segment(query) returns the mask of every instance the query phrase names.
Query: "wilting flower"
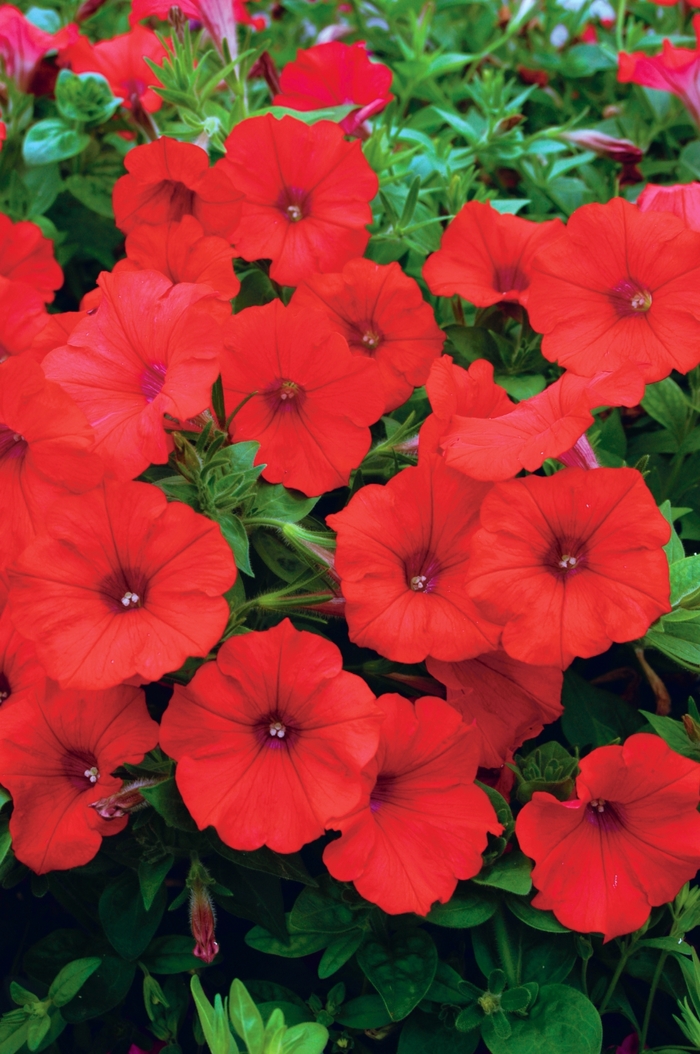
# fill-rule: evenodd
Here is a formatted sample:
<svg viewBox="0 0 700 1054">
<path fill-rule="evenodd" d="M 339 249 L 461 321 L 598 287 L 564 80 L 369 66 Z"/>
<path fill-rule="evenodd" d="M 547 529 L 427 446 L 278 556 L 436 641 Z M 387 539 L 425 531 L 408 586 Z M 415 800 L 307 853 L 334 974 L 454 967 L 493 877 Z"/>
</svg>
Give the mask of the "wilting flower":
<svg viewBox="0 0 700 1054">
<path fill-rule="evenodd" d="M 395 475 L 385 486 L 367 485 L 355 493 L 345 510 L 327 517 L 327 522 L 338 534 L 335 565 L 342 581 L 350 639 L 361 647 L 369 647 L 395 662 L 416 663 L 430 656 L 454 662 L 493 650 L 498 644 L 500 628 L 480 614 L 467 592 L 467 573 L 473 536 L 478 527 L 479 508 L 491 486 L 478 483 L 447 467 L 435 454 Z"/>
<path fill-rule="evenodd" d="M 643 52 L 619 53 L 618 80 L 622 83 L 633 83 L 658 90 L 672 93 L 680 98 L 695 123 L 700 125 L 700 89 L 698 85 L 700 78 L 700 14 L 693 17 L 693 26 L 696 36 L 696 49 L 677 48 L 668 40 L 664 40 L 661 55 L 650 56 Z"/>
<path fill-rule="evenodd" d="M 251 396 L 232 421 L 236 440 L 255 440 L 261 444 L 256 460 L 265 464 L 264 479 L 316 495 L 346 484 L 352 469 L 358 466 L 369 449 L 371 440 L 369 428 L 383 413 L 384 400 L 376 365 L 365 357 L 352 355 L 344 338 L 332 331 L 326 317 L 285 306 L 277 299 L 266 305 L 247 309 L 230 318 L 225 331 L 222 376 L 228 412 L 234 410 L 246 397 Z"/>
<path fill-rule="evenodd" d="M 687 229 L 679 219 L 667 213 L 645 212 L 618 197 L 605 204 L 584 205 L 571 216 L 563 236 L 539 251 L 534 261 L 527 310 L 534 328 L 543 334 L 542 355 L 575 373 L 585 376 L 615 371 L 627 361 L 638 365 L 647 383 L 660 380 L 676 369 L 684 373 L 700 363 L 700 234 Z"/>
<path fill-rule="evenodd" d="M 435 321 L 432 309 L 424 300 L 420 288 L 415 280 L 405 275 L 396 262 L 383 266 L 365 258 L 347 262 L 341 274 L 312 275 L 295 293 L 293 301 L 299 310 L 321 312 L 326 315 L 334 329 L 345 337 L 352 353 L 371 357 L 377 364 L 385 397 L 385 413 L 401 405 L 410 397 L 415 387 L 426 383 L 431 364 L 441 352 L 445 337 Z"/>
<path fill-rule="evenodd" d="M 314 634 L 296 631 L 287 618 L 273 629 L 232 637 L 223 644 L 215 661 L 202 666 L 186 688 L 177 687 L 161 723 L 161 747 L 178 761 L 176 779 L 186 805 L 200 829 L 213 825 L 224 842 L 236 849 L 253 850 L 265 844 L 277 852 L 290 853 L 319 836 L 337 811 L 349 812 L 361 802 L 364 792 L 361 771 L 376 753 L 382 716 L 371 691 L 360 677 L 342 670 L 342 654 L 334 644 Z"/>
<path fill-rule="evenodd" d="M 42 59 L 48 51 L 69 42 L 77 31 L 75 26 L 66 27 L 55 35 L 48 34 L 29 21 L 24 14 L 11 4 L 1 4 L 0 9 L 0 57 L 4 71 L 23 93 L 29 91 L 33 76 Z"/>
<path fill-rule="evenodd" d="M 637 199 L 636 205 L 643 212 L 651 211 L 672 213 L 682 220 L 687 228 L 696 231 L 700 231 L 700 182 L 693 182 L 689 184 L 666 186 L 648 184 Z"/>
<path fill-rule="evenodd" d="M 509 413 L 514 407 L 505 390 L 493 381 L 494 372 L 492 364 L 483 359 L 477 359 L 466 370 L 455 364 L 450 355 L 444 355 L 433 362 L 426 384 L 426 388 L 432 411 L 420 428 L 419 449 L 420 456 L 440 452 L 440 440 L 449 429 L 453 417 L 496 418 Z"/>
<path fill-rule="evenodd" d="M 240 224 L 233 235 L 237 253 L 247 260 L 271 259 L 270 278 L 284 285 L 297 285 L 314 273 L 339 272 L 348 261 L 363 254 L 370 236 L 366 228 L 373 218 L 369 203 L 378 191 L 378 179 L 363 156 L 359 142 L 347 143 L 340 127 L 326 120 L 309 125 L 288 116 L 278 120 L 269 114 L 239 122 L 226 140 L 226 157 L 217 162 L 213 170 L 225 173 L 236 191 L 242 195 Z"/>
<path fill-rule="evenodd" d="M 93 453 L 94 433 L 81 411 L 58 385 L 46 380 L 39 365 L 31 357 L 22 356 L 9 359 L 0 365 L 0 487 L 3 511 L 0 517 L 0 569 L 6 567 L 32 540 L 41 527 L 52 504 L 67 495 L 89 490 L 99 483 L 104 473 L 102 462 Z"/>
<path fill-rule="evenodd" d="M 487 832 L 498 835 L 502 829 L 486 794 L 474 785 L 480 744 L 473 728 L 465 725 L 455 710 L 439 699 L 427 697 L 412 703 L 396 694 L 380 696 L 378 703 L 386 715 L 376 757 L 365 767 L 364 780 L 368 796 L 355 811 L 331 821 L 330 826 L 343 834 L 325 848 L 323 859 L 331 874 L 341 881 L 352 881 L 361 895 L 390 914 L 413 912 L 425 916 L 434 902 L 448 902 L 459 880 L 476 875 L 483 865 L 481 854 L 487 843 Z"/>
<path fill-rule="evenodd" d="M 559 219 L 538 223 L 507 214 L 499 214 L 489 203 L 468 202 L 443 233 L 440 249 L 429 257 L 423 268 L 423 276 L 433 294 L 444 296 L 458 295 L 481 308 L 505 301 L 526 304 L 528 300 L 532 260 L 538 250 L 556 240 L 565 230 Z"/>
<path fill-rule="evenodd" d="M 644 155 L 644 151 L 629 140 L 616 138 L 594 129 L 577 129 L 561 134 L 561 138 L 576 145 L 622 165 L 622 171 L 619 178 L 619 182 L 621 186 L 644 182 L 644 176 L 637 167 Z"/>
<path fill-rule="evenodd" d="M 62 65 L 68 65 L 76 73 L 95 72 L 105 77 L 115 96 L 123 100 L 123 105 L 130 110 L 142 109 L 149 113 L 159 110 L 163 102 L 162 98 L 152 90 L 153 85 L 161 86 L 159 80 L 145 61 L 146 56 L 159 66 L 168 53 L 153 31 L 141 26 L 137 26 L 128 33 L 92 45 L 86 36 L 81 36 L 68 47 L 61 50 L 60 59 Z"/>
<path fill-rule="evenodd" d="M 190 901 L 189 906 L 191 931 L 196 944 L 192 954 L 206 963 L 212 963 L 219 951 L 219 945 L 217 941 L 215 932 L 216 918 L 213 901 L 206 885 L 197 873 L 194 878 L 190 878 L 188 882 L 190 886 Z M 204 870 L 199 864 L 197 870 Z"/>
<path fill-rule="evenodd" d="M 34 340 L 42 331 L 49 320 L 42 295 L 33 287 L 22 282 L 12 281 L 0 275 L 0 364 L 9 356 L 16 356 L 28 350 Z"/>
<path fill-rule="evenodd" d="M 577 931 L 603 933 L 605 940 L 638 930 L 649 917 L 651 908 L 672 901 L 685 882 L 694 878 L 700 865 L 700 817 L 696 808 L 700 794 L 700 765 L 673 752 L 661 738 L 643 733 L 630 736 L 623 745 L 603 746 L 581 759 L 575 799 L 562 803 L 548 793 L 536 792 L 517 817 L 516 831 L 522 850 L 536 862 L 531 879 L 539 891 L 533 901 L 535 907 L 552 910 L 564 925 Z"/>
<path fill-rule="evenodd" d="M 156 225 L 146 224 L 136 226 L 126 237 L 127 258 L 116 263 L 112 273 L 122 273 L 127 271 L 154 270 L 161 272 L 174 284 L 183 282 L 205 285 L 216 291 L 227 304 L 239 291 L 240 283 L 233 270 L 232 261 L 234 251 L 226 240 L 220 237 L 204 235 L 201 223 L 192 216 L 186 214 L 181 221 Z M 228 306 L 224 318 L 231 314 Z"/>
<path fill-rule="evenodd" d="M 192 215 L 202 224 L 205 234 L 217 234 L 228 238 L 240 219 L 239 195 L 232 187 L 225 173 L 216 167 L 210 168 L 207 152 L 196 145 L 162 137 L 156 141 L 136 147 L 127 154 L 124 163 L 128 173 L 117 180 L 112 194 L 116 225 L 127 234 L 141 224 L 159 225 L 164 223 L 181 221 L 185 216 Z"/>
<path fill-rule="evenodd" d="M 298 51 L 295 60 L 286 64 L 280 76 L 280 92 L 272 99 L 275 105 L 303 111 L 354 103 L 360 107 L 342 120 L 341 126 L 348 136 L 356 134 L 365 120 L 383 110 L 394 97 L 390 92 L 392 72 L 387 66 L 370 61 L 364 41 L 348 45 L 335 40 Z"/>
<path fill-rule="evenodd" d="M 27 699 L 43 698 L 47 682 L 46 673 L 37 659 L 34 645 L 25 639 L 16 631 L 10 618 L 4 597 L 0 597 L 0 706 L 4 708 Z"/>
<path fill-rule="evenodd" d="M 501 650 L 457 663 L 446 663 L 428 657 L 427 664 L 429 672 L 447 687 L 447 702 L 458 710 L 466 723 L 476 720 L 476 729 L 480 742 L 479 766 L 488 769 L 499 769 L 509 759 L 513 751 L 526 740 L 539 734 L 545 724 L 554 721 L 562 715 L 561 696 L 563 677 L 561 670 L 553 666 L 535 666 L 515 660 Z"/>
<path fill-rule="evenodd" d="M 35 642 L 38 656 L 50 676 L 66 687 L 101 689 L 132 679 L 150 682 L 181 666 L 189 655 L 206 655 L 225 629 L 229 609 L 223 595 L 234 583 L 236 572 L 231 552 L 217 524 L 180 503 L 168 503 L 163 493 L 151 484 L 111 482 L 82 496 L 65 499 L 54 507 L 42 534 L 27 548 L 11 571 L 10 610 L 19 632 Z"/>
<path fill-rule="evenodd" d="M 567 373 L 542 392 L 522 401 L 501 417 L 481 419 L 471 416 L 454 415 L 440 442 L 447 464 L 476 479 L 503 480 L 511 478 L 524 468 L 533 473 L 548 458 L 559 458 L 572 448 L 594 422 L 591 411 L 598 406 L 637 406 L 644 395 L 645 386 L 641 371 L 629 361 L 613 373 L 600 373 L 590 379 Z"/>
<path fill-rule="evenodd" d="M 103 458 L 110 473 L 121 480 L 132 479 L 153 463 L 165 463 L 173 444 L 164 427 L 164 413 L 183 421 L 194 416 L 209 406 L 212 385 L 218 376 L 221 345 L 221 322 L 210 310 L 215 291 L 201 285 L 184 284 L 172 285 L 164 275 L 152 270 L 112 275 L 103 272 L 98 280 L 104 295 L 95 313 L 90 313 L 70 334 L 67 344 L 47 354 L 42 364 L 47 377 L 58 382 L 80 407 L 96 431 L 96 451 Z"/>
<path fill-rule="evenodd" d="M 94 800 L 121 787 L 122 781 L 111 774 L 123 764 L 137 764 L 158 742 L 158 725 L 149 717 L 142 690 L 124 685 L 100 692 L 61 692 L 54 685 L 43 700 L 30 697 L 0 711 L 0 783 L 12 794 L 14 806 L 10 822 L 13 847 L 18 860 L 40 874 L 84 865 L 97 854 L 103 836 L 119 833 L 126 826 L 127 818 L 105 821 L 90 806 Z"/>
<path fill-rule="evenodd" d="M 9 280 L 23 282 L 35 289 L 42 295 L 44 301 L 49 302 L 54 299 L 55 291 L 63 284 L 63 272 L 54 257 L 53 244 L 50 239 L 46 238 L 36 224 L 24 221 L 13 223 L 8 216 L 0 213 L 0 274 Z"/>
<path fill-rule="evenodd" d="M 605 651 L 612 642 L 625 642 L 642 636 L 656 618 L 670 610 L 668 564 L 663 548 L 671 532 L 638 471 L 626 468 L 588 470 L 569 467 L 549 477 L 530 476 L 495 485 L 481 507 L 481 528 L 472 539 L 468 592 L 485 616 L 503 625 L 502 647 L 514 658 L 536 664 L 556 664 L 565 669 L 576 656 L 589 657 Z"/>
</svg>

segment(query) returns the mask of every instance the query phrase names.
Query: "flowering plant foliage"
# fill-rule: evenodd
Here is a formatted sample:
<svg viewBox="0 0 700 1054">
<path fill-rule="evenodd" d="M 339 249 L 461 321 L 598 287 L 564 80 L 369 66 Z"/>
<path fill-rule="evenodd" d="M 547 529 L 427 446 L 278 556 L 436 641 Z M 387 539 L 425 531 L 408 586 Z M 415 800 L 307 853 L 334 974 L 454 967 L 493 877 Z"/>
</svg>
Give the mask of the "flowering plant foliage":
<svg viewBox="0 0 700 1054">
<path fill-rule="evenodd" d="M 479 0 L 21 0 L 0 10 L 0 1054 L 342 1054 L 622 1054 L 700 1052 L 700 709 L 700 14 L 700 0 Z"/>
</svg>

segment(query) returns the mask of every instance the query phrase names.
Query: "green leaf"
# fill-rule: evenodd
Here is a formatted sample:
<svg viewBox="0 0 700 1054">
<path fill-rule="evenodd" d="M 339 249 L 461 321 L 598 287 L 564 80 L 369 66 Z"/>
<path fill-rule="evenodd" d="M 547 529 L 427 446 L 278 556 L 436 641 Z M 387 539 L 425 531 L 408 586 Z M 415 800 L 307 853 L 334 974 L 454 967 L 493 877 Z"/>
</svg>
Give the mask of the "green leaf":
<svg viewBox="0 0 700 1054">
<path fill-rule="evenodd" d="M 284 942 L 259 925 L 255 926 L 245 935 L 245 941 L 248 946 L 267 954 L 278 955 L 287 958 L 299 958 L 320 950 L 328 944 L 328 935 L 317 933 L 302 933 L 296 932 L 290 935 L 289 942 Z"/>
<path fill-rule="evenodd" d="M 496 374 L 494 379 L 510 396 L 518 401 L 530 398 L 542 392 L 546 386 L 546 378 L 540 374 L 527 374 L 514 376 L 505 374 Z"/>
<path fill-rule="evenodd" d="M 259 1011 L 247 990 L 240 980 L 234 979 L 231 985 L 228 1004 L 230 1021 L 237 1034 L 244 1040 L 248 1051 L 254 1052 L 258 1050 L 262 1050 L 265 1027 Z"/>
<path fill-rule="evenodd" d="M 334 939 L 325 950 L 318 967 L 318 976 L 322 979 L 330 977 L 348 961 L 357 950 L 366 936 L 366 931 L 362 929 L 354 929 L 342 934 Z"/>
<path fill-rule="evenodd" d="M 154 859 L 144 858 L 139 862 L 138 873 L 139 883 L 144 906 L 146 910 L 150 909 L 157 894 L 174 863 L 174 857 L 171 853 L 167 853 Z"/>
<path fill-rule="evenodd" d="M 481 995 L 482 991 L 464 981 L 454 969 L 442 961 L 438 961 L 435 977 L 425 997 L 429 1001 L 451 1006 L 465 1006 L 474 1003 Z"/>
<path fill-rule="evenodd" d="M 667 500 L 659 506 L 659 510 L 669 523 L 671 527 L 671 537 L 668 543 L 663 547 L 670 565 L 682 560 L 685 558 L 685 552 L 683 544 L 676 531 L 674 525 L 671 501 Z"/>
<path fill-rule="evenodd" d="M 359 899 L 351 890 L 337 882 L 328 875 L 323 875 L 318 880 L 318 886 L 314 888 L 308 887 L 301 892 L 292 909 L 289 919 L 290 932 L 340 933 L 355 929 L 361 920 L 363 914 L 369 910 L 369 905 Z M 358 915 L 358 907 L 362 913 Z"/>
<path fill-rule="evenodd" d="M 490 886 L 523 896 L 528 894 L 532 887 L 531 877 L 532 863 L 520 850 L 513 850 L 512 852 L 497 859 L 491 867 L 485 869 L 472 879 L 476 884 Z"/>
<path fill-rule="evenodd" d="M 670 579 L 671 589 L 670 602 L 673 608 L 680 606 L 688 610 L 700 610 L 700 553 L 677 561 L 670 565 Z"/>
<path fill-rule="evenodd" d="M 406 1017 L 425 996 L 435 976 L 438 960 L 437 951 L 431 937 L 424 930 L 416 929 L 390 935 L 386 941 L 380 941 L 375 937 L 368 937 L 357 953 L 357 962 L 365 975 L 382 997 L 393 1021 L 399 1021 Z"/>
<path fill-rule="evenodd" d="M 378 995 L 370 994 L 353 999 L 343 1004 L 340 1011 L 336 1015 L 336 1022 L 345 1027 L 354 1028 L 364 1030 L 381 1028 L 391 1023 L 392 1019 L 382 998 Z"/>
<path fill-rule="evenodd" d="M 30 1051 L 36 1051 L 40 1046 L 46 1037 L 51 1027 L 52 1021 L 51 1016 L 47 1015 L 40 1017 L 33 1017 L 29 1019 L 27 1030 L 27 1046 Z"/>
<path fill-rule="evenodd" d="M 25 137 L 22 150 L 24 159 L 28 166 L 45 165 L 70 158 L 79 154 L 86 148 L 90 141 L 90 136 L 75 130 L 58 118 L 50 118 L 39 122 L 31 127 Z"/>
<path fill-rule="evenodd" d="M 482 1027 L 482 1034 L 491 1054 L 600 1054 L 602 1043 L 602 1025 L 599 1014 L 591 1002 L 579 991 L 566 985 L 552 984 L 541 987 L 537 1000 L 525 1019 L 513 1016 L 509 1020 L 511 1031 L 508 1037 L 498 1035 L 492 1016 L 485 1017 Z"/>
<path fill-rule="evenodd" d="M 603 745 L 618 737 L 623 739 L 639 730 L 642 724 L 638 711 L 618 696 L 590 684 L 570 669 L 565 672 L 562 699 L 564 713 L 561 719 L 562 730 L 570 744 L 580 748 Z"/>
<path fill-rule="evenodd" d="M 190 815 L 181 797 L 174 778 L 170 778 L 150 787 L 140 788 L 143 796 L 170 827 L 190 832 L 198 831 L 196 824 Z"/>
<path fill-rule="evenodd" d="M 114 215 L 112 204 L 112 193 L 114 180 L 76 173 L 68 176 L 65 182 L 66 189 L 89 210 L 113 221 Z"/>
<path fill-rule="evenodd" d="M 647 385 L 641 404 L 644 410 L 656 421 L 671 432 L 679 445 L 684 439 L 688 428 L 689 414 L 689 406 L 685 396 L 678 384 L 669 377 L 656 383 Z"/>
<path fill-rule="evenodd" d="M 254 577 L 249 555 L 250 545 L 248 535 L 243 521 L 234 513 L 217 515 L 217 519 L 224 537 L 233 552 L 235 562 L 238 569 L 249 576 Z"/>
<path fill-rule="evenodd" d="M 123 1001 L 132 984 L 136 968 L 135 964 L 113 956 L 106 956 L 97 970 L 86 982 L 76 996 L 61 1009 L 62 1016 L 70 1023 L 78 1023 L 98 1017 L 106 1013 Z"/>
<path fill-rule="evenodd" d="M 100 957 L 92 957 L 75 960 L 63 967 L 50 986 L 47 997 L 58 1007 L 62 1007 L 72 999 L 82 987 L 87 980 L 99 967 L 102 961 Z"/>
<path fill-rule="evenodd" d="M 415 1010 L 403 1026 L 399 1040 L 397 1054 L 427 1054 L 431 1052 L 438 1054 L 473 1054 L 480 1039 L 478 1031 L 466 1032 L 458 1032 L 435 1017 L 420 1010 Z"/>
<path fill-rule="evenodd" d="M 61 116 L 70 121 L 99 124 L 104 123 L 114 114 L 123 100 L 114 97 L 108 81 L 101 74 L 92 72 L 76 74 L 67 69 L 61 69 L 57 79 L 55 89 L 56 104 Z"/>
<path fill-rule="evenodd" d="M 650 712 L 640 711 L 647 720 L 657 734 L 678 754 L 700 762 L 700 744 L 694 744 L 689 738 L 681 721 L 677 721 L 669 717 L 661 716 Z"/>
<path fill-rule="evenodd" d="M 266 847 L 252 851 L 245 851 L 233 849 L 222 842 L 214 832 L 209 832 L 209 838 L 210 844 L 219 855 L 243 867 L 273 875 L 310 886 L 316 886 L 316 882 L 309 873 L 299 854 L 281 854 L 275 853 Z"/>
<path fill-rule="evenodd" d="M 203 969 L 208 965 L 193 955 L 194 940 L 191 936 L 173 935 L 155 937 L 140 957 L 140 961 L 152 974 L 169 975 Z"/>
<path fill-rule="evenodd" d="M 270 114 L 275 118 L 291 117 L 306 124 L 313 124 L 325 120 L 332 121 L 338 123 L 359 107 L 355 104 L 346 104 L 333 107 L 321 108 L 309 111 L 301 111 L 272 105 L 253 112 L 248 116 L 255 117 Z"/>
<path fill-rule="evenodd" d="M 464 929 L 479 925 L 488 920 L 496 911 L 497 901 L 494 897 L 466 887 L 463 891 L 456 892 L 447 904 L 436 903 L 431 909 L 426 918 L 427 921 L 442 927 L 457 929 Z"/>
<path fill-rule="evenodd" d="M 256 490 L 252 515 L 259 518 L 284 523 L 296 523 L 309 515 L 319 500 L 318 496 L 309 498 L 298 491 L 288 489 L 281 484 L 272 484 L 261 482 Z"/>
<path fill-rule="evenodd" d="M 167 897 L 165 887 L 161 884 L 150 909 L 146 910 L 143 904 L 138 877 L 132 871 L 126 871 L 106 886 L 99 900 L 99 916 L 106 936 L 117 952 L 126 960 L 136 960 L 148 946 L 156 931 L 166 907 Z"/>
<path fill-rule="evenodd" d="M 285 920 L 283 899 L 280 879 L 276 876 L 254 871 L 231 862 L 215 859 L 208 864 L 211 874 L 228 892 L 215 888 L 215 898 L 218 905 L 231 914 L 262 926 L 275 936 L 284 941 L 288 935 Z"/>
<path fill-rule="evenodd" d="M 211 1004 L 205 995 L 198 976 L 194 975 L 191 980 L 190 986 L 204 1036 L 212 1054 L 238 1054 L 238 1046 L 229 1028 L 227 1017 L 220 995 L 216 994 L 214 1006 Z"/>
<path fill-rule="evenodd" d="M 528 926 L 539 931 L 557 933 L 566 933 L 570 931 L 558 921 L 552 912 L 535 908 L 528 900 L 513 896 L 507 896 L 504 901 L 508 907 L 517 918 Z"/>
<path fill-rule="evenodd" d="M 282 1039 L 281 1048 L 281 1054 L 321 1054 L 325 1048 L 329 1038 L 328 1030 L 322 1025 L 316 1022 L 305 1022 L 294 1025 L 288 1029 Z"/>
</svg>

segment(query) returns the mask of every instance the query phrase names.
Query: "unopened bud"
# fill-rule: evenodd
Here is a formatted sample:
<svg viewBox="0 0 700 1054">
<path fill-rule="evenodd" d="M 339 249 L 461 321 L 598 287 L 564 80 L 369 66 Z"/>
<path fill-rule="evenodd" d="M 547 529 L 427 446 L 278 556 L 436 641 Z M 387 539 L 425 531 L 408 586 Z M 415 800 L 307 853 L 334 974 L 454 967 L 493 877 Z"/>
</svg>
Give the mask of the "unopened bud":
<svg viewBox="0 0 700 1054">
<path fill-rule="evenodd" d="M 644 155 L 644 151 L 629 140 L 616 138 L 596 130 L 575 130 L 562 133 L 561 138 L 573 144 L 624 165 L 636 165 L 641 161 Z"/>
<path fill-rule="evenodd" d="M 700 743 L 700 723 L 699 725 L 689 713 L 682 716 L 683 724 L 687 735 L 690 741 L 694 743 Z"/>
<path fill-rule="evenodd" d="M 578 467 L 588 469 L 593 469 L 601 467 L 600 466 L 594 451 L 585 433 L 576 442 L 573 447 L 557 456 L 557 460 L 569 467 Z"/>
<path fill-rule="evenodd" d="M 211 963 L 219 951 L 219 945 L 215 938 L 215 927 L 216 921 L 213 903 L 207 888 L 201 881 L 196 880 L 191 884 L 190 903 L 190 920 L 192 935 L 195 940 L 193 955 L 206 963 Z"/>
<path fill-rule="evenodd" d="M 261 76 L 267 84 L 270 92 L 273 97 L 281 93 L 281 87 L 279 75 L 276 65 L 273 59 L 267 51 L 263 52 L 252 66 L 248 75 L 248 79 L 253 79 Z"/>
<path fill-rule="evenodd" d="M 121 790 L 112 795 L 91 803 L 89 807 L 94 808 L 101 818 L 107 820 L 117 819 L 146 807 L 149 804 L 140 792 L 141 788 L 154 786 L 162 781 L 158 779 L 140 779 L 124 785 Z"/>
</svg>

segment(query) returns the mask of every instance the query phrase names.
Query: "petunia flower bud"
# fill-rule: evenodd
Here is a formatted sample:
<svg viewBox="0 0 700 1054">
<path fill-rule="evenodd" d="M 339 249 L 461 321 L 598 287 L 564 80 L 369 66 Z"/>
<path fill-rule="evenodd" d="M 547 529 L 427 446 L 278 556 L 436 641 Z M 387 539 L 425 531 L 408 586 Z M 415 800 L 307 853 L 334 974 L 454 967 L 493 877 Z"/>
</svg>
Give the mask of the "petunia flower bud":
<svg viewBox="0 0 700 1054">
<path fill-rule="evenodd" d="M 569 467 L 578 467 L 586 469 L 593 469 L 601 467 L 595 453 L 586 435 L 584 433 L 569 450 L 557 455 L 557 460 Z"/>
<path fill-rule="evenodd" d="M 123 785 L 121 790 L 114 794 L 91 803 L 90 807 L 95 809 L 100 817 L 107 820 L 118 819 L 130 813 L 141 810 L 149 804 L 140 792 L 140 788 L 153 786 L 162 781 L 158 779 L 141 779 Z"/>
<path fill-rule="evenodd" d="M 212 899 L 205 884 L 198 877 L 193 880 L 190 889 L 190 920 L 192 935 L 196 942 L 193 951 L 194 956 L 206 963 L 211 963 L 219 951 L 219 945 L 215 938 L 215 914 Z"/>
<path fill-rule="evenodd" d="M 689 714 L 682 715 L 682 721 L 687 735 L 690 741 L 695 744 L 700 742 L 700 724 Z"/>
<path fill-rule="evenodd" d="M 624 185 L 643 181 L 643 175 L 636 167 L 644 155 L 644 151 L 628 139 L 619 139 L 593 129 L 591 130 L 578 130 L 562 133 L 561 138 L 582 148 L 593 152 L 600 156 L 621 164 L 623 168 L 620 179 L 620 183 Z"/>
</svg>

